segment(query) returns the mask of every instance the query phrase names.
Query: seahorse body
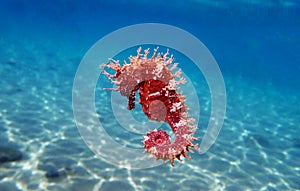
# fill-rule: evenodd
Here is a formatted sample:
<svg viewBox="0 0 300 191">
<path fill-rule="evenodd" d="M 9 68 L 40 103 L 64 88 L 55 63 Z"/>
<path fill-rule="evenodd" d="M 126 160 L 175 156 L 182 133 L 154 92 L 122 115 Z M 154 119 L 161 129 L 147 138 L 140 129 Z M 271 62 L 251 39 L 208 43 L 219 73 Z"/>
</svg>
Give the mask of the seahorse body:
<svg viewBox="0 0 300 191">
<path fill-rule="evenodd" d="M 117 71 L 113 76 L 104 70 L 103 71 L 113 83 L 117 85 L 117 89 L 109 88 L 107 89 L 118 91 L 124 96 L 128 97 L 128 110 L 135 108 L 135 95 L 138 90 L 140 97 L 139 103 L 142 105 L 142 110 L 150 120 L 163 121 L 167 122 L 170 126 L 175 135 L 175 139 L 171 144 L 170 136 L 164 131 L 155 129 L 147 133 L 143 141 L 145 150 L 157 159 L 162 159 L 163 161 L 170 160 L 172 166 L 174 166 L 174 159 L 176 158 L 180 160 L 181 155 L 189 159 L 190 157 L 186 155 L 187 151 L 191 152 L 190 147 L 198 150 L 198 146 L 191 143 L 196 139 L 193 135 L 197 127 L 192 125 L 194 118 L 188 118 L 187 107 L 184 103 L 184 97 L 175 91 L 178 89 L 177 85 L 185 82 L 184 78 L 180 78 L 181 72 L 180 69 L 172 75 L 172 71 L 176 68 L 177 64 L 175 63 L 170 69 L 168 66 L 173 63 L 173 57 L 168 57 L 168 52 L 162 55 L 156 51 L 159 49 L 154 49 L 154 53 L 152 57 L 148 59 L 149 49 L 146 49 L 142 55 L 140 47 L 137 52 L 137 56 L 129 56 L 130 64 L 125 63 L 122 67 L 118 61 L 110 59 L 110 63 L 102 65 L 102 68 L 107 67 Z M 176 82 L 175 78 L 179 78 Z"/>
</svg>

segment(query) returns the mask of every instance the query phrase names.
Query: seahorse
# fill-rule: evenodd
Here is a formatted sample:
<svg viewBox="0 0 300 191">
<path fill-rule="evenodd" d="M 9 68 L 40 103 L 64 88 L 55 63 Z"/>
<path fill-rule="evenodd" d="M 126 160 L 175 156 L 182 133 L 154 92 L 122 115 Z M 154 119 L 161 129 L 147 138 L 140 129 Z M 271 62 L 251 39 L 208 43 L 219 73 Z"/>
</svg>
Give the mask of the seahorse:
<svg viewBox="0 0 300 191">
<path fill-rule="evenodd" d="M 154 129 L 147 133 L 143 140 L 145 151 L 158 160 L 160 159 L 164 161 L 169 160 L 172 166 L 174 166 L 174 159 L 181 161 L 181 156 L 190 159 L 186 152 L 193 152 L 190 148 L 198 150 L 198 145 L 192 142 L 198 139 L 193 136 L 198 126 L 193 125 L 195 120 L 188 115 L 188 108 L 185 104 L 185 97 L 177 92 L 179 84 L 183 84 L 187 81 L 181 76 L 182 72 L 179 68 L 173 75 L 172 71 L 176 69 L 178 63 L 174 63 L 173 55 L 169 56 L 169 50 L 165 53 L 158 53 L 158 47 L 154 49 L 152 57 L 148 58 L 151 49 L 145 49 L 142 55 L 140 46 L 137 51 L 137 56 L 129 56 L 130 63 L 125 62 L 122 67 L 119 60 L 109 59 L 109 64 L 101 64 L 100 67 L 105 75 L 118 87 L 114 88 L 104 88 L 107 90 L 119 91 L 122 96 L 128 97 L 128 110 L 135 109 L 135 104 L 136 92 L 139 91 L 139 101 L 146 116 L 151 120 L 160 121 L 164 121 L 168 123 L 174 133 L 175 140 L 172 143 L 170 136 L 166 131 Z M 108 73 L 104 68 L 109 68 L 114 70 L 115 74 Z"/>
</svg>

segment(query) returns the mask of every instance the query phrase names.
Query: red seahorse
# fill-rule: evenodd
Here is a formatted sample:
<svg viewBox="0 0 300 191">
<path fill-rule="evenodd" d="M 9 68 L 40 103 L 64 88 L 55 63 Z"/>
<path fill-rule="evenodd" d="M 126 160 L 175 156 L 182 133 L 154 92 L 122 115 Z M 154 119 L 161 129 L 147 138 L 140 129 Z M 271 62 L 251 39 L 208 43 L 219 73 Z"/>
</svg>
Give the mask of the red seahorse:
<svg viewBox="0 0 300 191">
<path fill-rule="evenodd" d="M 158 48 L 155 49 L 152 57 L 148 59 L 149 49 L 144 50 L 144 54 L 141 54 L 141 47 L 137 51 L 137 56 L 129 56 L 130 63 L 129 64 L 124 61 L 124 65 L 122 67 L 119 61 L 111 59 L 108 64 L 103 64 L 99 67 L 103 69 L 106 67 L 116 71 L 114 75 L 108 73 L 107 71 L 103 70 L 103 72 L 118 88 L 105 88 L 110 90 L 119 91 L 124 96 L 128 97 L 128 110 L 135 108 L 135 96 L 137 91 L 139 91 L 140 97 L 139 103 L 142 105 L 142 109 L 149 119 L 159 121 L 164 121 L 168 123 L 175 135 L 175 140 L 171 143 L 170 137 L 165 131 L 155 129 L 147 133 L 143 141 L 145 150 L 157 159 L 162 159 L 163 161 L 170 160 L 171 165 L 174 166 L 174 159 L 176 158 L 181 161 L 181 155 L 189 159 L 191 158 L 185 154 L 187 151 L 192 152 L 189 147 L 191 147 L 197 150 L 198 146 L 191 143 L 197 138 L 193 137 L 197 127 L 192 125 L 195 119 L 188 117 L 187 107 L 184 103 L 184 97 L 180 94 L 176 92 L 178 83 L 179 84 L 185 83 L 185 79 L 181 77 L 181 70 L 177 70 L 173 75 L 172 71 L 177 67 L 178 63 L 173 63 L 173 56 L 169 57 L 168 51 L 164 54 L 157 53 Z"/>
</svg>

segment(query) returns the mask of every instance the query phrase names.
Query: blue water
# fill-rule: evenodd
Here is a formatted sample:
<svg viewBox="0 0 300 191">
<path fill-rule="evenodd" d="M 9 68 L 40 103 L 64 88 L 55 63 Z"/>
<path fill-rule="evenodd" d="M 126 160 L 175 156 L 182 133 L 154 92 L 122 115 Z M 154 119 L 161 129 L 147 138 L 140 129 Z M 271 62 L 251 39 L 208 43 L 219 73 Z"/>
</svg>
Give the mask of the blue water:
<svg viewBox="0 0 300 191">
<path fill-rule="evenodd" d="M 44 1 L 8 1 L 1 1 L 0 10 L 0 136 L 0 190 L 104 190 L 148 190 L 182 190 L 186 191 L 207 190 L 300 190 L 300 125 L 300 3 L 295 0 L 240 0 L 220 1 L 198 0 L 164 2 L 158 1 Z M 197 153 L 191 154 L 192 160 L 177 161 L 172 169 L 168 163 L 156 167 L 145 169 L 127 169 L 113 165 L 110 160 L 98 159 L 85 143 L 79 133 L 74 119 L 72 105 L 72 87 L 77 68 L 81 60 L 90 47 L 100 39 L 114 30 L 130 25 L 149 22 L 173 25 L 191 33 L 204 43 L 216 59 L 224 78 L 227 96 L 227 110 L 223 127 L 213 147 L 202 155 Z M 110 129 L 119 125 L 114 118 L 110 105 L 110 93 L 101 93 L 101 88 L 96 88 L 96 109 L 108 133 L 118 142 L 128 147 L 139 147 L 143 136 L 128 131 Z M 205 79 L 199 84 L 194 84 L 200 97 L 201 113 L 198 124 L 200 140 L 209 118 L 211 102 Z M 197 75 L 192 68 L 182 66 L 184 72 L 193 81 Z M 138 120 L 147 121 L 141 114 L 139 106 L 132 114 Z M 8 161 L 1 156 L 22 153 L 20 158 Z M 178 59 L 185 59 L 178 54 Z M 107 80 L 104 85 L 110 85 Z M 11 148 L 10 153 L 5 148 Z"/>
</svg>

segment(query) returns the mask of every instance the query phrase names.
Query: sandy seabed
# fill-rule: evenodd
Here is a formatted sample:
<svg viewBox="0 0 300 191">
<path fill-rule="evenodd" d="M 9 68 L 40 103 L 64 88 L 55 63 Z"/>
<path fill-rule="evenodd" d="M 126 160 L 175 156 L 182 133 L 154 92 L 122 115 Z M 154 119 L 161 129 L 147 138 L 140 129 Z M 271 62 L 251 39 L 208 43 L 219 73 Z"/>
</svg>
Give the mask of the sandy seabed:
<svg viewBox="0 0 300 191">
<path fill-rule="evenodd" d="M 197 153 L 191 154 L 193 160 L 174 163 L 176 167 L 172 168 L 168 163 L 153 168 L 136 170 L 117 167 L 96 157 L 83 141 L 79 133 L 74 120 L 72 108 L 72 85 L 76 70 L 81 58 L 67 53 L 62 48 L 54 53 L 55 46 L 48 44 L 38 44 L 13 41 L 7 42 L 2 39 L 1 44 L 0 72 L 1 76 L 0 87 L 0 141 L 2 146 L 15 148 L 22 153 L 22 160 L 0 163 L 0 191 L 29 190 L 99 190 L 103 191 L 120 190 L 160 191 L 171 190 L 182 190 L 186 191 L 205 190 L 300 190 L 300 185 L 297 180 L 300 175 L 300 140 L 298 136 L 300 132 L 299 91 L 248 80 L 238 76 L 224 76 L 227 90 L 227 112 L 223 128 L 214 146 L 206 153 L 201 156 Z M 102 116 L 107 127 L 115 128 L 115 122 L 110 120 L 111 116 L 109 110 L 106 116 Z M 110 96 L 98 98 L 97 109 L 101 109 L 101 102 L 109 102 Z M 209 103 L 201 105 L 201 109 L 209 110 Z M 133 142 L 125 136 L 117 135 L 121 139 Z M 204 95 L 202 99 L 203 103 L 210 102 Z M 200 132 L 205 124 L 200 121 L 199 126 Z M 201 87 L 196 87 L 197 91 L 201 92 Z"/>
</svg>

